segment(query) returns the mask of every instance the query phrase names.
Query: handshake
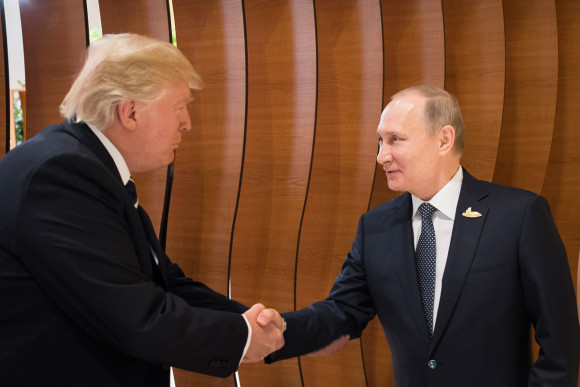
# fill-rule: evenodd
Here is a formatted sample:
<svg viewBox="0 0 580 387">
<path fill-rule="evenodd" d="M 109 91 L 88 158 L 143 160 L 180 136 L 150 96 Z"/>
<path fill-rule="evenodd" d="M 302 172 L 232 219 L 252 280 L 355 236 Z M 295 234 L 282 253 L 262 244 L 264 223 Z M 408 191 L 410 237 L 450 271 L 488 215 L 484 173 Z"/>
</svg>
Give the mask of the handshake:
<svg viewBox="0 0 580 387">
<path fill-rule="evenodd" d="M 285 321 L 277 311 L 258 303 L 254 305 L 248 310 L 244 314 L 252 329 L 252 333 L 250 345 L 243 359 L 242 363 L 249 363 L 258 362 L 273 352 L 280 349 L 284 344 L 284 340 L 283 333 L 285 329 Z"/>
<path fill-rule="evenodd" d="M 252 329 L 252 335 L 249 347 L 242 361 L 244 363 L 252 363 L 260 361 L 271 353 L 280 349 L 284 344 L 284 338 L 283 333 L 286 329 L 286 324 L 279 312 L 275 310 L 258 303 L 254 305 L 248 310 L 244 314 Z M 350 335 L 345 335 L 338 338 L 327 346 L 309 354 L 311 356 L 324 356 L 332 353 L 346 345 L 350 339 Z"/>
</svg>

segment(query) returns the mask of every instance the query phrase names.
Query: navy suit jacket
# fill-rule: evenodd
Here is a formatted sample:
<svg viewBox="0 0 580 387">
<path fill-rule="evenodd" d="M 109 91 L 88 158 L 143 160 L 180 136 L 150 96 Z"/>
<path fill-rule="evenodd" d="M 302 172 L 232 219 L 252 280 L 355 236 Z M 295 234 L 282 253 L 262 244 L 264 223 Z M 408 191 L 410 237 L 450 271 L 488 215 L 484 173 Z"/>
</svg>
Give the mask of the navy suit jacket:
<svg viewBox="0 0 580 387">
<path fill-rule="evenodd" d="M 237 369 L 247 338 L 247 326 L 241 314 L 245 307 L 186 277 L 177 265 L 171 262 L 160 247 L 146 212 L 141 208 L 135 209 L 124 187 L 114 162 L 102 144 L 86 125 L 65 123 L 50 127 L 10 152 L 0 162 L 0 384 L 10 386 L 169 386 L 168 365 L 211 375 L 225 377 Z M 152 259 L 151 247 L 159 259 L 158 267 Z"/>
<path fill-rule="evenodd" d="M 358 338 L 370 319 L 378 314 L 392 353 L 394 375 L 397 386 L 467 386 L 474 387 L 557 386 L 576 387 L 580 347 L 580 333 L 573 287 L 565 250 L 545 200 L 533 193 L 477 180 L 465 171 L 454 224 L 446 268 L 443 277 L 441 298 L 433 338 L 429 337 L 419 289 L 414 249 L 411 214 L 412 202 L 410 194 L 406 193 L 364 214 L 360 219 L 356 238 L 332 289 L 327 299 L 299 311 L 284 314 L 287 324 L 284 347 L 267 360 L 274 361 L 310 352 L 323 346 L 344 333 Z M 532 365 L 530 333 L 532 324 L 535 328 L 535 338 L 541 348 L 538 360 Z M 468 207 L 482 215 L 476 218 L 461 216 Z"/>
</svg>

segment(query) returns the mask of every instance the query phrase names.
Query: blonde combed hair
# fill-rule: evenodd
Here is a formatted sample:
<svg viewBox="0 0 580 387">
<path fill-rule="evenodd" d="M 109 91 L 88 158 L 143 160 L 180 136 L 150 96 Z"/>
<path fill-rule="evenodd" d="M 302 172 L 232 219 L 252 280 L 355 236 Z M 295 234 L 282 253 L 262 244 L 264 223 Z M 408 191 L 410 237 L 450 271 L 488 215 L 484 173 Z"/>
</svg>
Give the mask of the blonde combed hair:
<svg viewBox="0 0 580 387">
<path fill-rule="evenodd" d="M 192 89 L 200 89 L 202 85 L 201 79 L 185 56 L 173 44 L 134 34 L 119 34 L 117 35 L 107 35 L 91 44 L 84 66 L 60 106 L 60 113 L 70 121 L 83 122 L 100 130 L 107 128 L 114 120 L 116 107 L 122 101 L 137 101 L 147 103 L 154 102 L 165 88 L 187 85 Z"/>
<path fill-rule="evenodd" d="M 455 130 L 455 140 L 453 145 L 453 149 L 457 155 L 462 155 L 465 141 L 465 126 L 458 100 L 453 95 L 442 89 L 428 85 L 418 85 L 400 91 L 391 97 L 391 101 L 411 93 L 416 93 L 426 98 L 423 114 L 427 128 L 434 134 L 441 128 L 446 125 L 451 125 Z"/>
</svg>

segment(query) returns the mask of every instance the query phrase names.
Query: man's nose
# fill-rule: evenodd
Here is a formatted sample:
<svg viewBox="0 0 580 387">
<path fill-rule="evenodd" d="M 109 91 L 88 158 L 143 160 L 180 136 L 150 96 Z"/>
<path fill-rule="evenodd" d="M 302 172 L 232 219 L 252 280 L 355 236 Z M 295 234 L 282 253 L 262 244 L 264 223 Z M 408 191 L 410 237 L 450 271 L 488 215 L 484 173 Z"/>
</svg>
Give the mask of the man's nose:
<svg viewBox="0 0 580 387">
<path fill-rule="evenodd" d="M 379 150 L 377 156 L 377 163 L 381 164 L 382 165 L 388 162 L 392 161 L 392 156 L 390 151 L 390 147 L 387 145 L 383 145 L 379 147 Z"/>
<path fill-rule="evenodd" d="M 191 121 L 189 113 L 187 109 L 183 109 L 184 113 L 182 113 L 181 122 L 180 127 L 180 131 L 184 131 L 186 132 L 191 131 Z"/>
</svg>

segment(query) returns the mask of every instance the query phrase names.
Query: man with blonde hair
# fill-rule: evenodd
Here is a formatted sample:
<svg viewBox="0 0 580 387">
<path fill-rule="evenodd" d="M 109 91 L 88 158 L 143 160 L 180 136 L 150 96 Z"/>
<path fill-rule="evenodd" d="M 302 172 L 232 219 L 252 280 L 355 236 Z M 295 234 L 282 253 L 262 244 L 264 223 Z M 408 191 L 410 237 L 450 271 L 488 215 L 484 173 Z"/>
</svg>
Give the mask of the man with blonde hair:
<svg viewBox="0 0 580 387">
<path fill-rule="evenodd" d="M 477 180 L 461 167 L 464 124 L 457 100 L 445 91 L 431 86 L 421 85 L 397 92 L 384 110 L 378 127 L 379 149 L 377 161 L 383 168 L 391 190 L 405 193 L 361 216 L 356 237 L 327 299 L 295 312 L 283 314 L 287 322 L 284 347 L 270 356 L 269 362 L 307 353 L 330 344 L 320 352 L 330 352 L 344 342 L 340 336 L 359 337 L 368 322 L 377 314 L 391 348 L 395 383 L 401 387 L 484 387 L 548 386 L 577 387 L 580 346 L 580 330 L 570 271 L 565 250 L 545 199 L 531 192 Z M 540 350 L 537 360 L 532 364 L 530 333 L 533 325 Z"/>
<path fill-rule="evenodd" d="M 214 376 L 225 377 L 235 371 L 241 361 L 256 362 L 283 344 L 283 323 L 276 312 L 257 304 L 250 309 L 190 279 L 163 253 L 145 210 L 139 204 L 130 174 L 166 166 L 171 163 L 182 136 L 192 129 L 187 107 L 191 99 L 190 89 L 200 88 L 200 78 L 185 57 L 171 44 L 132 34 L 106 36 L 89 47 L 86 63 L 62 104 L 61 111 L 68 121 L 47 128 L 0 160 L 0 369 L 0 384 L 8 386 L 169 386 L 169 365 Z M 277 318 L 275 324 L 256 323 L 260 312 Z"/>
</svg>

